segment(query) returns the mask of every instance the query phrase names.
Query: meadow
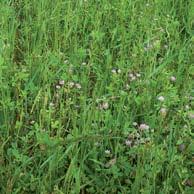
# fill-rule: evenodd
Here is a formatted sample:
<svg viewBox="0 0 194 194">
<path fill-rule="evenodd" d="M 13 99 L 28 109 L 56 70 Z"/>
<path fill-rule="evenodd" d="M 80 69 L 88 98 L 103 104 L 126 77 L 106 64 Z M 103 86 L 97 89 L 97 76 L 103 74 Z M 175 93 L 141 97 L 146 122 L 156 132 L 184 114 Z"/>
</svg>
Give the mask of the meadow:
<svg viewBox="0 0 194 194">
<path fill-rule="evenodd" d="M 194 0 L 0 0 L 0 194 L 140 194 L 194 194 Z"/>
</svg>

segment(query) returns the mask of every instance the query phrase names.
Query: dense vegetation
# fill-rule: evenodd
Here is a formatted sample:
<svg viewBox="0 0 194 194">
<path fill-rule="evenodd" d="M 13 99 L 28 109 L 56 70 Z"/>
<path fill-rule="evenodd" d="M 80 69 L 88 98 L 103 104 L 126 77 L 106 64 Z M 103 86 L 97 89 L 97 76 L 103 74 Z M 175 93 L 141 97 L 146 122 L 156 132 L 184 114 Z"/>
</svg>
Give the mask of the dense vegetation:
<svg viewBox="0 0 194 194">
<path fill-rule="evenodd" d="M 194 1 L 189 0 L 44 0 L 0 0 L 0 194 L 59 194 L 66 193 L 75 194 L 79 193 L 154 194 L 194 194 L 194 36 Z"/>
</svg>

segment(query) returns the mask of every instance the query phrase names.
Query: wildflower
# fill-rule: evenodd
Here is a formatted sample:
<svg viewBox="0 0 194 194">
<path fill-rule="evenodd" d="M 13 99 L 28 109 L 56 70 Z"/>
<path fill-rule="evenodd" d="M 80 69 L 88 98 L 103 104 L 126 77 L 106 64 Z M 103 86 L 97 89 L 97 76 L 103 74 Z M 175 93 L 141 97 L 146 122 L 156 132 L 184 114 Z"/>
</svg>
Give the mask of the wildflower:
<svg viewBox="0 0 194 194">
<path fill-rule="evenodd" d="M 106 110 L 110 107 L 109 106 L 108 102 L 103 102 L 102 105 L 101 103 L 99 107 L 102 111 L 103 109 Z"/>
<path fill-rule="evenodd" d="M 166 99 L 162 96 L 159 96 L 158 99 L 158 100 L 162 102 Z"/>
<path fill-rule="evenodd" d="M 136 79 L 135 75 L 134 77 L 131 78 L 131 81 L 137 80 Z"/>
<path fill-rule="evenodd" d="M 128 75 L 131 81 L 132 81 L 136 80 L 136 76 L 132 73 L 129 73 Z"/>
<path fill-rule="evenodd" d="M 160 111 L 160 113 L 162 117 L 166 117 L 167 111 L 167 109 L 165 108 L 161 108 Z"/>
<path fill-rule="evenodd" d="M 185 108 L 187 110 L 189 110 L 189 105 L 186 105 Z"/>
<path fill-rule="evenodd" d="M 141 77 L 141 74 L 140 73 L 136 73 L 136 77 L 139 77 L 137 78 Z"/>
<path fill-rule="evenodd" d="M 65 81 L 64 80 L 60 80 L 59 83 L 59 85 L 64 85 Z"/>
<path fill-rule="evenodd" d="M 112 154 L 111 153 L 110 150 L 105 150 L 105 154 L 108 155 Z"/>
<path fill-rule="evenodd" d="M 60 85 L 56 85 L 56 89 L 60 89 L 62 87 Z"/>
<path fill-rule="evenodd" d="M 130 140 L 126 140 L 125 142 L 126 146 L 131 147 L 132 145 L 132 141 Z"/>
<path fill-rule="evenodd" d="M 149 126 L 146 124 L 141 124 L 139 127 L 140 130 L 149 130 Z"/>
<path fill-rule="evenodd" d="M 31 123 L 30 124 L 32 125 L 36 122 L 33 120 L 29 122 Z"/>
<path fill-rule="evenodd" d="M 64 64 L 67 64 L 68 62 L 68 60 L 64 60 Z"/>
<path fill-rule="evenodd" d="M 134 76 L 131 72 L 129 75 L 130 78 L 134 77 Z"/>
<path fill-rule="evenodd" d="M 68 85 L 70 88 L 73 88 L 75 84 L 74 82 L 69 82 Z"/>
<path fill-rule="evenodd" d="M 75 84 L 75 85 L 77 89 L 81 89 L 81 85 L 78 83 Z"/>
<path fill-rule="evenodd" d="M 83 62 L 82 65 L 85 66 L 86 64 L 86 62 Z"/>
<path fill-rule="evenodd" d="M 170 79 L 173 83 L 174 82 L 176 81 L 176 77 L 175 76 L 171 76 Z"/>
<path fill-rule="evenodd" d="M 51 106 L 49 107 L 53 107 L 54 105 L 55 104 L 51 102 L 49 105 Z"/>
<path fill-rule="evenodd" d="M 117 69 L 113 69 L 110 71 L 114 74 L 118 73 L 116 71 L 116 70 Z"/>
</svg>

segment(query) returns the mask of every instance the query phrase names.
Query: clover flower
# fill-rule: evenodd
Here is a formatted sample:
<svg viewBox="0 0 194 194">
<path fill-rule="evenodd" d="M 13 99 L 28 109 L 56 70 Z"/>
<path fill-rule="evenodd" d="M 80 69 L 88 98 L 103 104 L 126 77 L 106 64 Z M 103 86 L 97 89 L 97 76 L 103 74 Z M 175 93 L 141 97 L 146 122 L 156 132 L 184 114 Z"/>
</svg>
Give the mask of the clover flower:
<svg viewBox="0 0 194 194">
<path fill-rule="evenodd" d="M 163 108 L 160 109 L 160 113 L 162 117 L 166 117 L 167 111 L 167 109 L 163 107 Z"/>
<path fill-rule="evenodd" d="M 143 123 L 144 124 L 140 124 L 139 129 L 143 131 L 144 130 L 149 130 L 149 126 L 148 125 Z"/>
<path fill-rule="evenodd" d="M 132 141 L 127 139 L 125 142 L 125 145 L 129 147 L 133 146 L 132 145 Z"/>
<path fill-rule="evenodd" d="M 59 85 L 63 86 L 65 83 L 65 81 L 64 80 L 60 80 L 59 83 Z"/>
<path fill-rule="evenodd" d="M 60 85 L 56 85 L 56 89 L 60 89 L 62 87 Z"/>
<path fill-rule="evenodd" d="M 81 89 L 82 88 L 80 84 L 78 83 L 76 83 L 75 86 L 77 89 Z"/>
<path fill-rule="evenodd" d="M 75 84 L 74 82 L 69 82 L 68 85 L 70 88 L 73 88 Z"/>
<path fill-rule="evenodd" d="M 104 102 L 99 105 L 100 110 L 106 110 L 110 107 L 109 106 L 108 102 Z"/>
<path fill-rule="evenodd" d="M 105 154 L 108 155 L 112 154 L 111 153 L 111 151 L 109 150 L 105 150 Z"/>
<path fill-rule="evenodd" d="M 166 99 L 162 96 L 159 96 L 158 99 L 161 103 L 162 102 Z"/>
<path fill-rule="evenodd" d="M 175 82 L 176 81 L 176 77 L 175 76 L 171 76 L 170 79 L 170 81 Z"/>
</svg>

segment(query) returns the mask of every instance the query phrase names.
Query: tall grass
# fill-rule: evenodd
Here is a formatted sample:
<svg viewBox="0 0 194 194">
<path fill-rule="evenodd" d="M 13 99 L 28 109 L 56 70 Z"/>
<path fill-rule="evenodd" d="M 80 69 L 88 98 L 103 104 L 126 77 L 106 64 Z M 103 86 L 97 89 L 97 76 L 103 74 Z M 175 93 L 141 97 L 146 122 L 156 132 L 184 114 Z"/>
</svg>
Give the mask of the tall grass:
<svg viewBox="0 0 194 194">
<path fill-rule="evenodd" d="M 0 176 L 0 193 L 10 194 L 35 193 L 45 194 L 80 193 L 165 194 L 194 193 L 194 143 L 193 139 L 194 91 L 194 4 L 192 0 L 152 0 L 148 1 L 132 0 L 56 0 L 0 0 Z"/>
</svg>

